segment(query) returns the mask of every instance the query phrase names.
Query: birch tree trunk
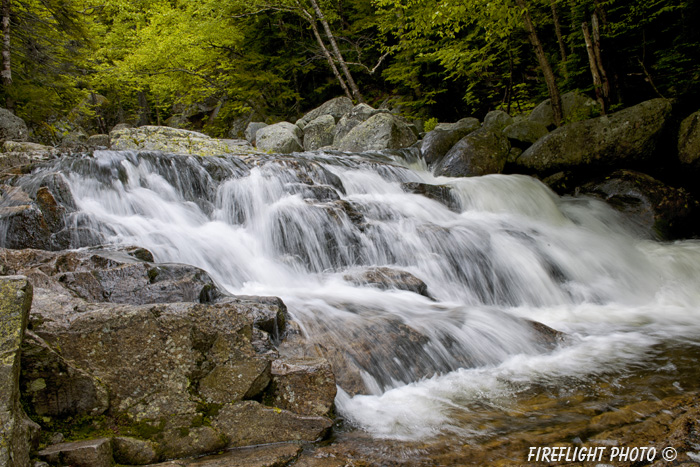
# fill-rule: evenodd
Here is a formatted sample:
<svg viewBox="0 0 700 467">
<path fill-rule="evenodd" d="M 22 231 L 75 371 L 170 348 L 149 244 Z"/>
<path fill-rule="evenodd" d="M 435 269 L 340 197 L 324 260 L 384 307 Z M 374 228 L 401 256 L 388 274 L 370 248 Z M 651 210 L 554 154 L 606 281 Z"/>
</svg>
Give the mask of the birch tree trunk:
<svg viewBox="0 0 700 467">
<path fill-rule="evenodd" d="M 6 107 L 12 110 L 13 104 L 8 92 L 12 84 L 11 61 L 11 35 L 10 26 L 11 4 L 11 0 L 2 0 L 2 32 L 3 36 L 2 57 L 2 70 L 0 74 L 7 98 Z"/>
</svg>

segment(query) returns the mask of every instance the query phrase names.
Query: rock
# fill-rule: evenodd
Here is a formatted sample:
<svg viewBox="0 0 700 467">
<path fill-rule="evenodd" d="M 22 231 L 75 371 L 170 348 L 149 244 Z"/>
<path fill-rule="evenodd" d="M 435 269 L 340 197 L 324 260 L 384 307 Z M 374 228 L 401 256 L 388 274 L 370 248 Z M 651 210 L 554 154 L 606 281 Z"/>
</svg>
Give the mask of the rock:
<svg viewBox="0 0 700 467">
<path fill-rule="evenodd" d="M 333 409 L 336 392 L 336 381 L 329 362 L 321 358 L 288 358 L 275 360 L 272 365 L 272 384 L 267 396 L 271 405 L 302 415 L 319 416 L 329 416 Z"/>
<path fill-rule="evenodd" d="M 335 121 L 332 115 L 325 114 L 318 117 L 307 124 L 304 129 L 304 136 L 303 140 L 304 150 L 309 151 L 317 150 L 322 147 L 329 146 L 333 143 L 333 138 L 336 125 Z"/>
<path fill-rule="evenodd" d="M 0 224 L 2 228 L 3 235 L 0 239 L 0 246 L 17 249 L 26 248 L 34 248 L 50 250 L 62 247 L 56 244 L 52 236 L 56 231 L 51 230 L 55 223 L 49 224 L 42 211 L 36 202 L 32 200 L 26 192 L 19 188 L 2 186 L 0 192 L 2 199 L 0 206 Z"/>
<path fill-rule="evenodd" d="M 334 119 L 334 123 L 336 123 L 346 114 L 353 110 L 353 104 L 351 100 L 345 96 L 341 96 L 330 100 L 318 107 L 312 110 L 299 119 L 296 123 L 301 129 L 305 130 L 306 125 L 317 118 L 324 115 L 331 115 Z"/>
<path fill-rule="evenodd" d="M 436 125 L 434 129 L 443 130 L 450 130 L 458 128 L 463 127 L 473 128 L 472 132 L 479 128 L 480 124 L 477 118 L 471 117 L 467 117 L 461 119 L 456 122 L 452 123 L 447 123 L 443 122 Z"/>
<path fill-rule="evenodd" d="M 682 164 L 700 169 L 700 111 L 698 111 L 683 120 L 681 124 L 678 139 L 678 148 L 679 158 Z"/>
<path fill-rule="evenodd" d="M 337 123 L 335 130 L 333 141 L 333 146 L 338 147 L 342 139 L 355 127 L 378 113 L 388 113 L 388 111 L 384 109 L 375 109 L 365 103 L 361 103 L 352 108 L 350 112 L 342 117 Z"/>
<path fill-rule="evenodd" d="M 269 126 L 263 122 L 250 122 L 247 126 L 245 130 L 245 138 L 250 144 L 255 145 L 256 143 L 256 135 L 259 129 Z"/>
<path fill-rule="evenodd" d="M 76 127 L 64 133 L 61 139 L 60 146 L 66 148 L 82 147 L 86 145 L 89 137 L 87 132 L 83 129 L 79 127 Z"/>
<path fill-rule="evenodd" d="M 86 143 L 88 147 L 97 149 L 101 148 L 105 149 L 110 147 L 110 136 L 107 134 L 97 134 L 89 137 Z"/>
<path fill-rule="evenodd" d="M 548 134 L 547 128 L 543 125 L 535 121 L 523 120 L 509 125 L 503 129 L 503 133 L 509 140 L 512 146 L 524 149 L 530 146 L 538 140 Z"/>
<path fill-rule="evenodd" d="M 118 464 L 137 465 L 149 464 L 158 461 L 158 455 L 154 443 L 134 438 L 117 436 L 112 439 L 113 455 L 114 459 Z"/>
<path fill-rule="evenodd" d="M 513 123 L 512 117 L 505 112 L 501 110 L 495 110 L 487 113 L 484 119 L 483 127 L 488 129 L 496 133 L 502 131 L 506 127 Z"/>
<path fill-rule="evenodd" d="M 119 131 L 134 128 L 133 124 L 127 123 L 118 123 L 110 130 L 110 135 L 112 132 Z"/>
<path fill-rule="evenodd" d="M 697 216 L 700 204 L 683 189 L 670 187 L 645 174 L 628 170 L 620 170 L 613 173 L 601 180 L 587 184 L 577 189 L 575 193 L 594 196 L 602 199 L 619 211 L 627 215 L 633 223 L 642 228 L 652 238 L 670 239 L 686 238 L 700 232 L 700 223 Z"/>
<path fill-rule="evenodd" d="M 66 443 L 50 446 L 38 452 L 38 456 L 43 460 L 54 465 L 69 465 L 73 467 L 112 467 L 113 464 L 111 440 L 107 438 L 98 439 Z"/>
<path fill-rule="evenodd" d="M 29 136 L 29 132 L 26 123 L 19 117 L 18 117 L 8 110 L 0 107 L 0 141 L 4 142 L 8 140 L 13 141 L 25 141 Z"/>
<path fill-rule="evenodd" d="M 190 459 L 180 459 L 153 465 L 150 467 L 279 467 L 288 465 L 296 459 L 304 448 L 298 444 L 286 444 L 267 445 L 230 450 L 225 453 L 217 455 Z"/>
<path fill-rule="evenodd" d="M 232 404 L 227 404 L 222 408 L 212 426 L 227 436 L 229 447 L 251 446 L 274 442 L 297 441 L 316 441 L 325 437 L 328 433 L 332 425 L 330 418 L 314 416 L 300 416 L 283 409 L 266 407 L 256 401 L 242 401 Z"/>
<path fill-rule="evenodd" d="M 238 154 L 243 155 L 259 153 L 253 147 L 239 140 L 223 140 L 215 139 L 198 132 L 161 126 L 141 126 L 143 127 L 122 129 L 110 131 L 111 150 L 138 150 L 159 151 L 182 154 L 194 154 L 203 156 L 227 154 Z"/>
<path fill-rule="evenodd" d="M 559 128 L 540 139 L 523 153 L 518 159 L 517 164 L 526 169 L 535 171 L 542 174 L 547 174 L 577 167 L 614 167 L 623 164 L 627 165 L 647 160 L 653 155 L 657 143 L 671 110 L 671 103 L 664 99 L 654 99 L 606 116 L 575 122 Z"/>
<path fill-rule="evenodd" d="M 436 129 L 426 134 L 421 144 L 421 153 L 423 157 L 428 164 L 438 163 L 445 155 L 460 139 L 476 130 L 480 127 L 479 121 L 474 118 L 460 120 L 457 124 L 452 124 L 450 128 L 440 129 Z"/>
<path fill-rule="evenodd" d="M 259 129 L 256 134 L 256 147 L 260 150 L 271 153 L 284 154 L 290 154 L 294 152 L 298 152 L 303 150 L 303 146 L 300 137 L 297 133 L 298 128 L 292 124 L 287 122 L 276 123 Z"/>
<path fill-rule="evenodd" d="M 562 124 L 575 122 L 598 116 L 601 112 L 600 104 L 596 101 L 588 97 L 573 91 L 561 95 L 562 105 L 563 120 Z M 532 122 L 536 122 L 550 129 L 555 128 L 551 99 L 547 99 L 537 106 L 528 116 L 528 120 Z"/>
<path fill-rule="evenodd" d="M 373 151 L 387 149 L 398 149 L 408 147 L 417 142 L 417 137 L 404 121 L 398 117 L 387 113 L 380 113 L 371 117 L 367 120 L 356 126 L 340 141 L 338 149 L 342 151 L 353 152 Z"/>
<path fill-rule="evenodd" d="M 163 458 L 169 459 L 216 452 L 225 448 L 227 443 L 225 437 L 217 430 L 209 426 L 202 426 L 200 427 L 179 427 L 175 429 L 167 430 L 159 436 L 159 441 L 158 450 Z"/>
<path fill-rule="evenodd" d="M 18 142 L 6 140 L 3 144 L 3 152 L 10 152 L 33 153 L 48 153 L 55 154 L 58 152 L 55 148 L 35 143 L 27 142 Z"/>
<path fill-rule="evenodd" d="M 357 285 L 367 285 L 377 287 L 384 290 L 395 289 L 408 291 L 431 298 L 427 290 L 427 285 L 420 279 L 408 272 L 384 267 L 374 267 L 366 270 L 360 274 L 354 275 L 345 275 L 344 279 Z"/>
<path fill-rule="evenodd" d="M 451 187 L 444 185 L 434 185 L 416 182 L 401 183 L 402 190 L 411 193 L 419 194 L 439 202 L 445 205 L 451 210 L 455 212 L 461 212 L 461 204 L 458 199 L 453 194 Z"/>
<path fill-rule="evenodd" d="M 504 166 L 510 150 L 510 146 L 506 138 L 483 127 L 461 139 L 434 168 L 435 175 L 457 177 L 473 175 L 482 175 L 502 172 Z"/>
<path fill-rule="evenodd" d="M 28 321 L 29 312 L 32 301 L 32 287 L 26 278 L 21 276 L 8 276 L 0 279 L 0 465 L 10 467 L 23 467 L 29 465 L 29 457 L 35 424 L 29 420 L 20 404 L 20 392 L 19 387 L 21 348 Z"/>
</svg>

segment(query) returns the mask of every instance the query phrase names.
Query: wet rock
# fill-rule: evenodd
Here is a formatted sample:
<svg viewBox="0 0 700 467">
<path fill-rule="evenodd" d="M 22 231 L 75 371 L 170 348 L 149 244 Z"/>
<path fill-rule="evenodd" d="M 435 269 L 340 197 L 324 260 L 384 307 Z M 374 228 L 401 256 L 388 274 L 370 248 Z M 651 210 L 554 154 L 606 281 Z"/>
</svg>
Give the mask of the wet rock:
<svg viewBox="0 0 700 467">
<path fill-rule="evenodd" d="M 624 214 L 651 237 L 665 239 L 686 238 L 700 231 L 700 224 L 697 219 L 697 215 L 700 205 L 689 193 L 682 188 L 670 187 L 646 174 L 627 170 L 620 170 L 613 173 L 601 180 L 589 183 L 577 189 L 577 194 L 584 194 L 597 197 L 604 200 L 613 207 Z"/>
<path fill-rule="evenodd" d="M 271 467 L 284 466 L 295 460 L 300 454 L 303 448 L 300 444 L 290 444 L 286 444 L 267 445 L 255 447 L 230 450 L 223 454 L 198 458 L 186 459 L 180 459 L 153 465 L 150 467 Z"/>
<path fill-rule="evenodd" d="M 212 422 L 212 426 L 227 436 L 229 447 L 251 446 L 274 442 L 297 441 L 314 441 L 324 438 L 328 433 L 333 423 L 329 418 L 314 416 L 300 416 L 283 409 L 266 407 L 256 401 L 243 401 L 223 406 L 216 419 Z"/>
<path fill-rule="evenodd" d="M 547 128 L 543 125 L 535 121 L 526 120 L 514 123 L 504 128 L 503 133 L 509 140 L 512 146 L 524 149 L 530 146 L 538 140 L 548 134 Z"/>
<path fill-rule="evenodd" d="M 54 465 L 69 465 L 75 467 L 112 467 L 113 464 L 111 440 L 107 438 L 98 439 L 59 444 L 51 446 L 38 452 L 38 456 L 43 460 Z"/>
<path fill-rule="evenodd" d="M 586 96 L 580 94 L 574 91 L 566 93 L 561 96 L 562 103 L 563 123 L 570 123 L 598 116 L 601 112 L 600 104 L 596 101 Z M 529 121 L 538 123 L 549 129 L 555 129 L 553 112 L 551 104 L 551 99 L 547 99 L 540 104 L 532 111 L 528 117 Z"/>
<path fill-rule="evenodd" d="M 311 121 L 304 127 L 304 137 L 303 142 L 304 150 L 309 151 L 317 150 L 322 147 L 329 146 L 333 143 L 333 137 L 336 125 L 333 116 L 326 114 L 327 115 L 322 115 Z"/>
<path fill-rule="evenodd" d="M 286 154 L 302 151 L 303 147 L 300 137 L 301 135 L 297 133 L 298 127 L 287 122 L 282 122 L 258 129 L 256 136 L 256 147 L 261 150 L 271 153 Z"/>
<path fill-rule="evenodd" d="M 668 100 L 662 99 L 654 99 L 609 115 L 568 124 L 559 128 L 540 139 L 523 153 L 517 160 L 517 164 L 525 169 L 547 174 L 568 169 L 592 167 L 614 167 L 623 164 L 627 165 L 647 160 L 651 157 L 656 149 L 656 145 L 672 108 Z"/>
<path fill-rule="evenodd" d="M 338 149 L 342 151 L 353 152 L 373 151 L 387 149 L 398 149 L 408 147 L 417 142 L 417 137 L 404 120 L 391 114 L 385 113 L 380 113 L 371 117 L 353 128 L 338 144 Z"/>
<path fill-rule="evenodd" d="M 245 309 L 246 315 L 253 323 L 257 328 L 263 330 L 275 338 L 285 332 L 288 319 L 288 314 L 286 306 L 280 298 L 276 297 L 269 297 L 247 296 L 240 295 L 233 297 L 224 299 L 221 303 L 228 303 L 241 306 Z"/>
<path fill-rule="evenodd" d="M 513 123 L 512 117 L 505 112 L 501 110 L 495 110 L 487 113 L 484 119 L 483 127 L 497 133 L 503 131 L 503 129 Z"/>
<path fill-rule="evenodd" d="M 683 120 L 680 127 L 678 139 L 678 148 L 679 158 L 682 164 L 700 169 L 700 111 L 698 111 Z"/>
<path fill-rule="evenodd" d="M 28 129 L 26 123 L 19 117 L 18 117 L 8 110 L 4 108 L 0 108 L 0 141 L 4 141 L 8 140 L 15 141 L 25 141 L 29 135 Z"/>
<path fill-rule="evenodd" d="M 434 168 L 435 175 L 441 176 L 460 177 L 472 175 L 482 175 L 502 172 L 509 154 L 510 146 L 506 138 L 483 127 L 461 139 Z"/>
<path fill-rule="evenodd" d="M 388 111 L 384 109 L 375 109 L 367 104 L 361 103 L 352 108 L 350 112 L 342 117 L 337 123 L 334 133 L 333 144 L 334 147 L 338 147 L 342 139 L 354 128 L 371 117 L 379 113 L 388 113 Z"/>
<path fill-rule="evenodd" d="M 423 157 L 428 164 L 438 163 L 457 142 L 470 133 L 477 130 L 480 126 L 479 121 L 474 118 L 461 120 L 449 128 L 441 129 L 436 129 L 426 134 L 421 143 L 421 153 Z"/>
<path fill-rule="evenodd" d="M 250 144 L 255 145 L 256 143 L 256 135 L 259 130 L 269 125 L 263 122 L 250 122 L 247 126 L 245 130 L 245 138 Z"/>
<path fill-rule="evenodd" d="M 318 107 L 312 110 L 306 114 L 295 123 L 304 130 L 306 130 L 306 125 L 319 117 L 326 115 L 333 117 L 335 123 L 339 121 L 344 115 L 352 111 L 353 107 L 353 104 L 351 100 L 345 96 L 341 96 L 330 100 Z"/>
<path fill-rule="evenodd" d="M 158 456 L 154 443 L 134 438 L 118 436 L 112 439 L 113 455 L 114 459 L 118 464 L 135 465 L 141 465 L 148 464 L 158 461 Z"/>
<path fill-rule="evenodd" d="M 137 150 L 160 151 L 179 154 L 189 154 L 205 156 L 227 154 L 255 154 L 260 152 L 244 141 L 238 140 L 223 140 L 215 139 L 201 133 L 192 131 L 161 126 L 144 126 L 136 128 L 127 128 L 110 131 L 111 150 Z"/>
<path fill-rule="evenodd" d="M 385 267 L 375 267 L 366 270 L 359 274 L 353 275 L 345 275 L 344 279 L 357 285 L 367 285 L 377 287 L 384 290 L 395 289 L 408 291 L 431 298 L 428 292 L 426 284 L 421 280 L 408 272 Z"/>
<path fill-rule="evenodd" d="M 36 425 L 28 419 L 20 404 L 20 390 L 19 386 L 21 350 L 32 300 L 32 287 L 24 276 L 9 276 L 0 278 L 0 465 L 10 467 L 23 467 L 29 464 L 29 456 Z"/>
<path fill-rule="evenodd" d="M 158 435 L 158 450 L 161 454 L 163 458 L 170 459 L 210 453 L 219 451 L 226 447 L 226 440 L 219 431 L 207 426 L 199 427 L 180 427 L 171 430 L 167 430 L 163 433 Z"/>
<path fill-rule="evenodd" d="M 50 250 L 55 248 L 52 239 L 52 232 L 41 211 L 38 207 L 30 205 L 21 205 L 19 206 L 8 206 L 0 207 L 0 223 L 4 228 L 4 238 L 0 238 L 0 245 L 9 248 L 19 249 L 26 248 L 36 248 Z"/>
<path fill-rule="evenodd" d="M 451 210 L 455 212 L 461 212 L 461 206 L 458 198 L 453 195 L 451 187 L 444 185 L 434 185 L 416 182 L 407 182 L 401 184 L 402 189 L 407 192 L 412 193 L 419 194 L 439 202 L 445 205 Z"/>
<path fill-rule="evenodd" d="M 330 365 L 327 360 L 319 358 L 288 358 L 275 360 L 272 366 L 272 384 L 266 395 L 266 401 L 269 400 L 269 404 L 301 415 L 320 416 L 328 416 L 333 409 L 336 392 L 336 381 Z"/>
</svg>

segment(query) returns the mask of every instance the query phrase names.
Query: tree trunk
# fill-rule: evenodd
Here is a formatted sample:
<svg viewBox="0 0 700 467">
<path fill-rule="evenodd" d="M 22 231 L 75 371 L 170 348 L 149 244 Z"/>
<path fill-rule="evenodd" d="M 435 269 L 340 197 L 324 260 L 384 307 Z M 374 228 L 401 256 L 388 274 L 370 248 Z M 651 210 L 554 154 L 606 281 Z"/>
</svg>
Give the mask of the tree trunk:
<svg viewBox="0 0 700 467">
<path fill-rule="evenodd" d="M 605 98 L 603 94 L 603 88 L 601 76 L 598 68 L 593 44 L 587 23 L 583 22 L 581 26 L 589 60 L 589 65 L 592 75 L 596 97 L 601 105 L 604 115 L 607 111 L 607 107 Z"/>
<path fill-rule="evenodd" d="M 557 126 L 561 125 L 563 117 L 561 98 L 554 74 L 550 64 L 547 58 L 543 47 L 540 41 L 528 10 L 527 5 L 525 0 L 516 0 L 516 2 L 523 11 L 523 19 L 526 32 L 528 33 L 528 37 L 533 47 L 546 83 L 551 101 L 554 117 L 554 121 Z"/>
<path fill-rule="evenodd" d="M 323 27 L 328 38 L 335 56 L 345 76 L 353 95 L 358 102 L 362 103 L 364 100 L 350 72 L 344 59 L 343 58 L 334 36 L 326 19 L 316 0 L 310 0 L 313 8 Z"/>
<path fill-rule="evenodd" d="M 336 66 L 332 56 L 324 43 L 316 25 L 314 18 L 296 1 L 304 17 L 310 24 L 315 38 L 328 62 L 333 73 L 347 97 L 352 100 L 352 95 L 345 81 Z"/>
<path fill-rule="evenodd" d="M 13 107 L 11 98 L 9 95 L 9 89 L 12 84 L 11 61 L 11 35 L 10 26 L 11 4 L 11 0 L 2 0 L 2 31 L 3 35 L 2 58 L 2 70 L 0 73 L 2 79 L 2 83 L 5 90 L 7 102 L 7 107 L 11 109 Z"/>
<path fill-rule="evenodd" d="M 550 0 L 550 4 L 552 13 L 552 16 L 560 52 L 562 62 L 566 62 L 567 56 L 560 23 L 557 8 L 556 6 L 557 0 Z"/>
<path fill-rule="evenodd" d="M 138 96 L 138 101 L 140 108 L 140 113 L 138 122 L 136 126 L 142 126 L 150 124 L 150 108 L 145 91 L 139 91 Z"/>
<path fill-rule="evenodd" d="M 611 93 L 611 87 L 603 64 L 600 32 L 597 13 L 594 12 L 592 16 L 593 47 L 594 54 L 596 62 L 600 75 L 602 86 L 602 91 L 606 104 L 606 108 L 609 106 Z"/>
</svg>

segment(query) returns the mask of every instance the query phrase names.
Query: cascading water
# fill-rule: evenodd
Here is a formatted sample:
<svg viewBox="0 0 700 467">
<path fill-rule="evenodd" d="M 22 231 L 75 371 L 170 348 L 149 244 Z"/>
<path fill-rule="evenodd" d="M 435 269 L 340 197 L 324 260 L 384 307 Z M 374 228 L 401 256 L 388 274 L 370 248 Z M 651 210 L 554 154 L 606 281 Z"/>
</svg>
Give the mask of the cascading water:
<svg viewBox="0 0 700 467">
<path fill-rule="evenodd" d="M 231 294 L 281 296 L 306 339 L 324 349 L 334 365 L 341 390 L 336 403 L 342 416 L 376 436 L 411 440 L 442 433 L 476 436 L 482 431 L 464 415 L 480 404 L 495 407 L 535 387 L 561 388 L 638 366 L 655 365 L 659 345 L 697 346 L 700 325 L 700 242 L 659 243 L 645 238 L 613 210 L 592 199 L 558 197 L 535 179 L 523 176 L 494 175 L 456 179 L 434 177 L 415 159 L 393 156 L 308 153 L 287 157 L 259 156 L 217 158 L 97 151 L 93 156 L 66 157 L 25 181 L 30 184 L 44 172 L 60 172 L 66 178 L 76 205 L 70 217 L 74 246 L 102 243 L 137 245 L 151 250 L 158 261 L 189 263 L 204 269 Z M 380 267 L 426 283 L 428 292 L 422 295 L 397 283 L 383 288 L 365 277 Z M 415 185 L 444 187 L 441 200 L 405 191 Z M 566 334 L 564 338 L 534 322 L 540 322 Z"/>
</svg>

